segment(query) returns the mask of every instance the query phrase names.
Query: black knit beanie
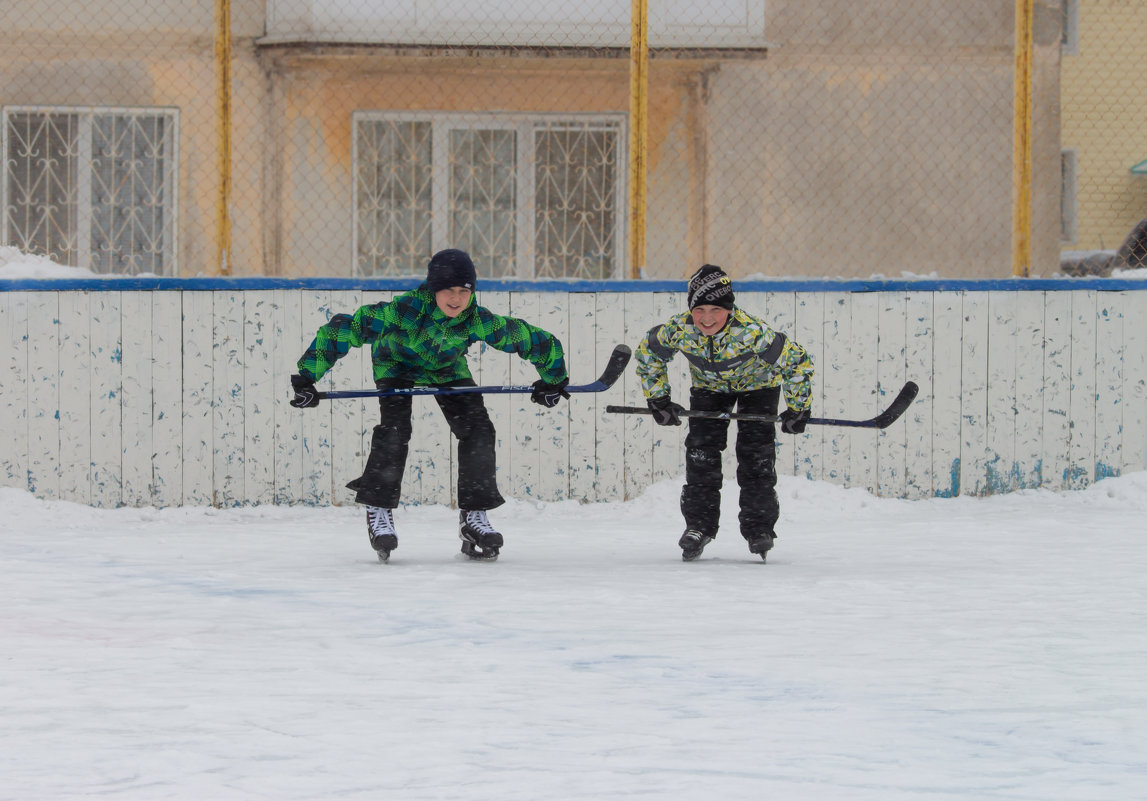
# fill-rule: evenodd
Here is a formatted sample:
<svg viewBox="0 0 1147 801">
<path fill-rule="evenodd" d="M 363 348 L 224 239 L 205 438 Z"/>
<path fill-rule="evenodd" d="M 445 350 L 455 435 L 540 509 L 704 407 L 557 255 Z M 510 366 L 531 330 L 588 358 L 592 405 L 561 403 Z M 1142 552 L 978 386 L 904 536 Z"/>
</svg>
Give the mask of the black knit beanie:
<svg viewBox="0 0 1147 801">
<path fill-rule="evenodd" d="M 725 272 L 717 265 L 705 264 L 689 279 L 688 286 L 687 304 L 690 310 L 700 305 L 712 305 L 731 310 L 734 308 L 734 294 L 731 281 Z"/>
<path fill-rule="evenodd" d="M 462 287 L 467 289 L 474 290 L 476 285 L 476 269 L 470 257 L 466 252 L 456 249 L 447 249 L 435 253 L 429 262 L 426 283 L 431 293 L 436 293 L 441 290 L 453 287 Z"/>
</svg>

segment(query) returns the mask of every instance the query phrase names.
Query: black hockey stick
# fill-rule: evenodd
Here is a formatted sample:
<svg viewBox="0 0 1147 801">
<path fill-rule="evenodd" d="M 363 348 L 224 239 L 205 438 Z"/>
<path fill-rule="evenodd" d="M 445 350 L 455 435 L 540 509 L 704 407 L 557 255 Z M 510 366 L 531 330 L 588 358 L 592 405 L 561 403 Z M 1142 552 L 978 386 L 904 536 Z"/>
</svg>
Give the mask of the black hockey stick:
<svg viewBox="0 0 1147 801">
<path fill-rule="evenodd" d="M 805 422 L 811 425 L 824 425 L 884 429 L 900 418 L 914 400 L 918 392 L 918 386 L 909 380 L 903 387 L 889 406 L 875 417 L 867 420 L 853 420 L 829 418 L 811 418 Z M 740 420 L 778 423 L 781 416 L 743 413 L 684 410 L 678 416 L 728 420 Z M 645 407 L 608 405 L 606 412 L 632 414 L 652 414 L 651 410 Z"/>
<path fill-rule="evenodd" d="M 500 386 L 418 386 L 407 388 L 394 388 L 382 390 L 355 390 L 320 392 L 316 394 L 319 399 L 382 397 L 400 395 L 435 395 L 458 394 L 532 394 L 535 388 L 531 385 L 502 385 Z M 571 393 L 589 393 L 600 392 L 610 388 L 622 374 L 631 357 L 631 348 L 622 344 L 615 347 L 603 372 L 596 381 L 581 385 L 567 385 L 564 390 Z"/>
</svg>

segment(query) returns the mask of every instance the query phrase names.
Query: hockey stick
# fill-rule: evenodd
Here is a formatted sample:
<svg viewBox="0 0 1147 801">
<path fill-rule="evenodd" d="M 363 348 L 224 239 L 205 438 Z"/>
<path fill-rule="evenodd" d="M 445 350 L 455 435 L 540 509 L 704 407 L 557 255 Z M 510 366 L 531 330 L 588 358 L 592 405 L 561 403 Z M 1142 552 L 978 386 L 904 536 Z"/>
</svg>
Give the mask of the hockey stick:
<svg viewBox="0 0 1147 801">
<path fill-rule="evenodd" d="M 500 386 L 418 386 L 406 388 L 394 388 L 382 390 L 355 390 L 320 392 L 316 394 L 319 399 L 382 397 L 400 395 L 435 395 L 458 394 L 529 394 L 534 392 L 533 385 L 504 385 Z M 610 388 L 622 374 L 631 357 L 631 348 L 622 344 L 615 347 L 603 372 L 596 381 L 581 385 L 568 385 L 564 388 L 567 393 L 591 393 L 600 392 Z"/>
<path fill-rule="evenodd" d="M 810 425 L 824 425 L 884 429 L 900 418 L 914 400 L 918 392 L 918 386 L 910 381 L 905 384 L 891 404 L 877 416 L 867 420 L 853 420 L 830 418 L 811 418 L 805 422 Z M 780 415 L 684 410 L 678 413 L 680 417 L 689 417 L 728 420 L 739 420 L 776 423 L 781 421 Z M 606 407 L 606 412 L 633 414 L 652 414 L 651 410 L 645 407 L 623 406 L 610 405 Z"/>
</svg>

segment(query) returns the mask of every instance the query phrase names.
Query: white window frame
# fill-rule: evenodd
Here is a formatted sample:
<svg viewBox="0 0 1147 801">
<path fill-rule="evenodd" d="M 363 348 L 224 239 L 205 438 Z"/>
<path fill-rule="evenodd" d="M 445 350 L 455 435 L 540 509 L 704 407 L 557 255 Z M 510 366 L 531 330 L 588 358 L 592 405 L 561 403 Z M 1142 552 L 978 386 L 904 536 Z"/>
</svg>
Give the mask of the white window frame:
<svg viewBox="0 0 1147 801">
<path fill-rule="evenodd" d="M 74 158 L 81 168 L 77 170 L 76 249 L 76 266 L 90 269 L 92 265 L 91 236 L 93 212 L 91 201 L 92 171 L 92 131 L 95 118 L 109 116 L 130 116 L 164 118 L 168 123 L 165 145 L 170 154 L 163 162 L 163 228 L 165 236 L 162 254 L 162 275 L 178 275 L 179 231 L 178 189 L 179 173 L 179 109 L 167 107 L 74 106 L 60 105 L 4 105 L 0 109 L 0 156 L 6 158 L 9 145 L 9 117 L 16 114 L 69 115 L 78 117 L 80 126 Z M 0 213 L 0 242 L 13 243 L 7 211 Z M 0 203 L 7 203 L 9 187 L 9 172 L 6 166 L 0 172 Z"/>
<path fill-rule="evenodd" d="M 623 277 L 627 230 L 628 132 L 626 114 L 541 113 L 394 112 L 365 110 L 352 113 L 352 220 L 351 275 L 359 275 L 359 187 L 356 172 L 359 161 L 358 123 L 362 121 L 423 122 L 431 124 L 432 157 L 431 238 L 433 252 L 458 245 L 449 239 L 449 161 L 436 154 L 448 153 L 450 131 L 470 129 L 515 131 L 517 144 L 515 230 L 516 235 L 514 275 L 508 277 L 530 280 L 536 277 L 534 135 L 538 126 L 568 123 L 572 125 L 606 127 L 616 133 L 618 160 L 614 184 L 614 239 L 612 257 L 614 272 L 611 278 Z"/>
</svg>

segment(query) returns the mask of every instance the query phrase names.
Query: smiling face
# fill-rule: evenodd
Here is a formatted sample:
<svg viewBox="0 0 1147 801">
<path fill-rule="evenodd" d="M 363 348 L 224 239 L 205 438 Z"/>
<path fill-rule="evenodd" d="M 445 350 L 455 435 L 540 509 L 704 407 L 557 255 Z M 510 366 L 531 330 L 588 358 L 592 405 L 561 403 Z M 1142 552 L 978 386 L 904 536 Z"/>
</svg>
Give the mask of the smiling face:
<svg viewBox="0 0 1147 801">
<path fill-rule="evenodd" d="M 454 318 L 464 311 L 469 304 L 473 291 L 463 287 L 450 287 L 437 291 L 434 296 L 437 306 L 447 317 Z"/>
<path fill-rule="evenodd" d="M 698 305 L 691 310 L 693 322 L 704 335 L 711 336 L 724 327 L 731 315 L 731 310 L 716 305 Z"/>
</svg>

